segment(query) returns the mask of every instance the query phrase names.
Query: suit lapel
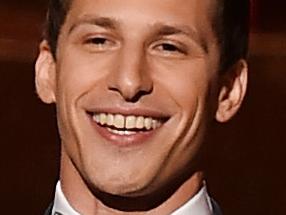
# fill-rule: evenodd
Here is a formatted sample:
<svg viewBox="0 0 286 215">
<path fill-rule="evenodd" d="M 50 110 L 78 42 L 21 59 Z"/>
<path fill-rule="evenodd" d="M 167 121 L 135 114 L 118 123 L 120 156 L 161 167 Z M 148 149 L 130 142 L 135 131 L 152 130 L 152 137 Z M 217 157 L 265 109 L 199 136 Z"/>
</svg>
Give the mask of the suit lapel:
<svg viewBox="0 0 286 215">
<path fill-rule="evenodd" d="M 53 203 L 51 203 L 45 212 L 44 215 L 52 215 L 52 213 Z"/>
<path fill-rule="evenodd" d="M 221 209 L 220 208 L 216 202 L 212 199 L 211 198 L 211 202 L 213 209 L 213 214 L 216 215 L 222 215 Z"/>
</svg>

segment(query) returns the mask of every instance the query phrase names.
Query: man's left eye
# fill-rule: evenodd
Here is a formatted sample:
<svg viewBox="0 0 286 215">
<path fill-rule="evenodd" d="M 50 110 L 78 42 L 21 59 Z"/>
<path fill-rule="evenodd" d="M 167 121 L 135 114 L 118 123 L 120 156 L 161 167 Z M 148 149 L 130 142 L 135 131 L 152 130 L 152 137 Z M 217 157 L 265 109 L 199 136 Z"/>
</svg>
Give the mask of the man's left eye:
<svg viewBox="0 0 286 215">
<path fill-rule="evenodd" d="M 170 43 L 159 43 L 161 44 L 157 44 L 154 46 L 154 50 L 157 51 L 158 51 L 164 55 L 171 55 L 186 54 L 186 52 L 183 48 L 176 44 Z"/>
<path fill-rule="evenodd" d="M 174 45 L 172 44 L 171 44 L 166 43 L 162 44 L 158 47 L 164 51 L 175 52 L 181 51 L 180 50 L 180 49 Z"/>
</svg>

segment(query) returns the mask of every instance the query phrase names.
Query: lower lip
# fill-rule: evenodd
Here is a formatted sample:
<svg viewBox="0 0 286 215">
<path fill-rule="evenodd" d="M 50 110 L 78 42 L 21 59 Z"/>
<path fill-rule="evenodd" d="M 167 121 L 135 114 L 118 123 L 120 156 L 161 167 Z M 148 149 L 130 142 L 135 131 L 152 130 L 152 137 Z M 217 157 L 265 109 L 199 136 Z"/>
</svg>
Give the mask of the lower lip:
<svg viewBox="0 0 286 215">
<path fill-rule="evenodd" d="M 92 125 L 95 129 L 101 136 L 107 140 L 112 144 L 119 146 L 134 146 L 143 144 L 148 142 L 149 139 L 162 127 L 153 130 L 141 132 L 136 132 L 135 134 L 127 135 L 121 135 L 115 134 L 111 132 L 105 127 L 103 127 L 99 125 L 91 119 Z"/>
</svg>

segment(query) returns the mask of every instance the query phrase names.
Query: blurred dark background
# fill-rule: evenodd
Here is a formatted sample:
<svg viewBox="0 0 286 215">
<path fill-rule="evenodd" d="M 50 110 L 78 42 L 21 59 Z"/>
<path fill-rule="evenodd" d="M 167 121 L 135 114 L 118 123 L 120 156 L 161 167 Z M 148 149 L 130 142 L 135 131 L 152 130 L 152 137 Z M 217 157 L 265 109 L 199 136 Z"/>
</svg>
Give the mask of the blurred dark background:
<svg viewBox="0 0 286 215">
<path fill-rule="evenodd" d="M 252 18 L 252 27 L 249 62 L 250 66 L 249 87 L 246 99 L 240 112 L 231 122 L 221 125 L 217 125 L 210 136 L 211 156 L 207 172 L 209 190 L 214 198 L 218 201 L 226 215 L 278 215 L 286 214 L 286 159 L 286 77 L 285 73 L 286 65 L 286 17 L 285 12 L 286 4 L 285 0 L 255 0 Z M 45 16 L 46 0 L 2 0 L 0 6 L 0 99 L 1 108 L 0 115 L 1 147 L 0 166 L 1 214 L 26 214 L 33 215 L 42 214 L 53 197 L 54 187 L 58 176 L 59 154 L 59 144 L 54 107 L 42 104 L 35 94 L 33 66 L 37 52 L 37 45 L 41 38 L 41 30 Z"/>
</svg>

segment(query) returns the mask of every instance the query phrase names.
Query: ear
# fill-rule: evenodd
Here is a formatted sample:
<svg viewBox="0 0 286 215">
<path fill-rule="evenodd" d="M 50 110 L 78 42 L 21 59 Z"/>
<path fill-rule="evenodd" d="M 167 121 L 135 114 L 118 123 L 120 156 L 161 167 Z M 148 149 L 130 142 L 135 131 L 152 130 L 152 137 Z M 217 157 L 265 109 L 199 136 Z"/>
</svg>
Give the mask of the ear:
<svg viewBox="0 0 286 215">
<path fill-rule="evenodd" d="M 49 44 L 45 40 L 40 44 L 39 49 L 39 53 L 35 66 L 35 80 L 36 90 L 38 95 L 43 102 L 48 103 L 54 103 L 56 100 L 55 96 L 56 80 L 56 70 L 55 61 L 50 50 Z"/>
<path fill-rule="evenodd" d="M 222 77 L 222 81 L 218 99 L 218 106 L 216 114 L 216 120 L 220 122 L 226 122 L 237 112 L 240 107 L 246 92 L 248 75 L 248 67 L 246 62 L 243 58 L 234 64 L 229 70 L 225 72 L 224 76 Z"/>
</svg>

